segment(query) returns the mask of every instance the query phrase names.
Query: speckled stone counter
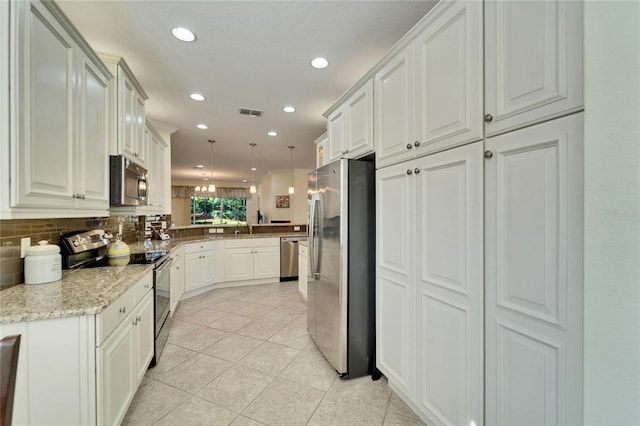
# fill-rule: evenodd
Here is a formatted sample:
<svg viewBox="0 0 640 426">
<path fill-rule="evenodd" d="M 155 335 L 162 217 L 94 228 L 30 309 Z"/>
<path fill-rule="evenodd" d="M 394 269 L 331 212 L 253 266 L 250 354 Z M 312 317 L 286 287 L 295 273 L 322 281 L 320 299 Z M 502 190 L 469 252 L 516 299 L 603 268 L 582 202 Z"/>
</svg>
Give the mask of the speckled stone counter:
<svg viewBox="0 0 640 426">
<path fill-rule="evenodd" d="M 19 284 L 0 291 L 0 324 L 97 314 L 101 312 L 142 278 L 145 274 L 153 269 L 153 265 L 129 265 L 120 267 L 105 267 L 89 269 L 71 270 L 64 270 L 60 281 L 42 284 Z"/>
<path fill-rule="evenodd" d="M 101 312 L 143 277 L 145 273 L 150 272 L 154 265 L 130 265 L 119 267 L 107 267 L 73 270 L 63 270 L 62 279 L 56 282 L 33 285 L 19 284 L 0 291 L 0 324 L 97 314 Z M 306 232 L 292 232 L 288 233 L 263 233 L 257 234 L 217 235 L 177 238 L 165 241 L 152 240 L 153 245 L 168 252 L 183 244 L 214 240 L 260 238 L 277 238 L 291 236 L 306 236 Z M 129 244 L 131 253 L 141 253 L 145 251 L 143 242 Z"/>
</svg>

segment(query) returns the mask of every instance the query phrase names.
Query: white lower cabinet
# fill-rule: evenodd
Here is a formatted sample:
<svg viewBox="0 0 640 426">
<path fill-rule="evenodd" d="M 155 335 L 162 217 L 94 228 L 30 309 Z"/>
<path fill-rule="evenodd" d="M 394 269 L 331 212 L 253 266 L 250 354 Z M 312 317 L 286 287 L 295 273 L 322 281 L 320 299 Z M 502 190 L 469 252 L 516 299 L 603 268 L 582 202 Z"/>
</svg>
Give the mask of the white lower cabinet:
<svg viewBox="0 0 640 426">
<path fill-rule="evenodd" d="M 96 363 L 97 409 L 98 425 L 120 425 L 154 354 L 154 296 L 152 286 L 152 275 L 149 273 L 98 316 L 96 322 L 97 336 Z"/>
<path fill-rule="evenodd" d="M 378 237 L 377 260 L 377 350 L 378 368 L 388 377 L 390 386 L 397 390 L 421 415 L 428 424 L 483 424 L 483 203 L 483 176 L 482 141 L 471 144 L 377 170 L 377 209 Z"/>
<path fill-rule="evenodd" d="M 175 312 L 177 305 L 185 290 L 185 270 L 184 247 L 179 247 L 171 251 L 171 255 L 173 258 L 173 262 L 170 271 L 170 283 L 171 287 L 170 292 L 170 308 L 171 316 Z"/>
<path fill-rule="evenodd" d="M 184 293 L 194 290 L 217 283 L 216 252 L 217 241 L 207 241 L 205 242 L 188 244 L 185 248 L 184 270 Z"/>
<path fill-rule="evenodd" d="M 225 247 L 225 282 L 257 280 L 268 280 L 272 281 L 280 276 L 280 238 L 248 238 L 246 239 L 228 240 L 224 241 Z"/>
<path fill-rule="evenodd" d="M 486 223 L 485 228 L 486 296 L 486 424 L 495 425 L 530 424 L 582 424 L 582 402 L 583 332 L 582 315 L 583 293 L 583 114 L 579 113 L 488 139 L 485 147 L 492 156 L 485 162 Z"/>
</svg>

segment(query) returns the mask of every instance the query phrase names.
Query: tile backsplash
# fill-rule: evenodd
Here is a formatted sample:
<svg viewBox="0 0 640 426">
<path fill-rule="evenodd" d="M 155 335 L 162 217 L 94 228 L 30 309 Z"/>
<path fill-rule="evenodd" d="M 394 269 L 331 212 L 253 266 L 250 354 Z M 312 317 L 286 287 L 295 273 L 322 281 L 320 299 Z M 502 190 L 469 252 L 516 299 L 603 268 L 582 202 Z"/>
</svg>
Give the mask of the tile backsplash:
<svg viewBox="0 0 640 426">
<path fill-rule="evenodd" d="M 115 216 L 113 217 L 76 218 L 48 219 L 34 219 L 0 220 L 0 288 L 24 282 L 23 261 L 20 257 L 20 239 L 26 237 L 31 237 L 31 245 L 35 245 L 42 240 L 46 240 L 50 243 L 60 245 L 60 235 L 73 231 L 84 229 L 103 229 L 115 235 L 118 231 L 118 225 L 123 224 L 123 240 L 128 243 L 138 242 L 144 239 L 145 216 Z"/>
</svg>

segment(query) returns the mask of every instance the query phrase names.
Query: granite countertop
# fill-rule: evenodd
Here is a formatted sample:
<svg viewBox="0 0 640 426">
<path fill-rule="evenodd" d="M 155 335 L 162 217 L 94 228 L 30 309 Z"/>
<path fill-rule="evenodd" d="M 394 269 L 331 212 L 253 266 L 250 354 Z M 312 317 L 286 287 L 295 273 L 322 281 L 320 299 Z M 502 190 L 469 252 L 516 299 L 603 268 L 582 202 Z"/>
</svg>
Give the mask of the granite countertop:
<svg viewBox="0 0 640 426">
<path fill-rule="evenodd" d="M 0 323 L 10 323 L 96 314 L 101 312 L 142 278 L 145 274 L 153 269 L 153 265 L 149 264 L 114 267 L 103 267 L 90 269 L 68 270 L 62 270 L 62 280 L 43 284 L 19 284 L 0 291 Z"/>
<path fill-rule="evenodd" d="M 0 324 L 97 314 L 101 312 L 142 278 L 145 274 L 153 269 L 152 263 L 145 265 L 131 265 L 115 267 L 104 267 L 62 271 L 62 279 L 56 282 L 41 284 L 19 284 L 0 291 Z M 293 232 L 289 233 L 267 233 L 230 235 L 226 234 L 178 238 L 164 241 L 151 240 L 155 247 L 169 252 L 183 244 L 211 240 L 261 238 L 277 238 L 285 236 L 306 236 L 306 232 Z M 145 251 L 143 242 L 128 244 L 132 253 L 141 253 Z"/>
</svg>

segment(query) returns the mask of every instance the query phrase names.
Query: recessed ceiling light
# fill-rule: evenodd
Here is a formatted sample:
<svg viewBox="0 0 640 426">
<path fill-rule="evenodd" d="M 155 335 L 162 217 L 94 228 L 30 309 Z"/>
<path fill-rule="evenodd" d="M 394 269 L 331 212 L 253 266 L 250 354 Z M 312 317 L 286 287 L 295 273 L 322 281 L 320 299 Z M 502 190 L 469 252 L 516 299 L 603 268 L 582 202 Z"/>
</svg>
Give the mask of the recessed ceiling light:
<svg viewBox="0 0 640 426">
<path fill-rule="evenodd" d="M 204 167 L 205 166 L 199 164 L 193 167 L 195 169 L 203 169 Z"/>
<path fill-rule="evenodd" d="M 205 100 L 205 96 L 201 95 L 203 94 L 196 93 L 192 93 L 190 96 L 191 99 L 194 100 L 199 101 L 203 101 Z"/>
<path fill-rule="evenodd" d="M 284 112 L 290 113 L 295 112 L 295 108 L 292 106 L 285 106 L 283 109 Z"/>
<path fill-rule="evenodd" d="M 251 167 L 250 171 L 251 170 L 252 171 L 256 171 L 257 169 L 255 167 Z"/>
<path fill-rule="evenodd" d="M 247 179 L 243 179 L 242 181 L 243 183 L 247 183 L 249 181 Z"/>
<path fill-rule="evenodd" d="M 325 58 L 319 57 L 315 58 L 310 61 L 310 64 L 313 68 L 320 69 L 326 68 L 328 66 L 328 62 Z"/>
<path fill-rule="evenodd" d="M 208 129 L 208 126 L 204 124 L 198 124 L 196 127 L 200 129 Z"/>
<path fill-rule="evenodd" d="M 173 36 L 179 40 L 185 42 L 192 42 L 196 40 L 196 37 L 194 33 L 187 29 L 182 27 L 174 27 L 171 31 Z"/>
<path fill-rule="evenodd" d="M 269 131 L 267 134 L 270 136 L 277 136 L 278 134 L 277 132 L 273 131 Z"/>
</svg>

